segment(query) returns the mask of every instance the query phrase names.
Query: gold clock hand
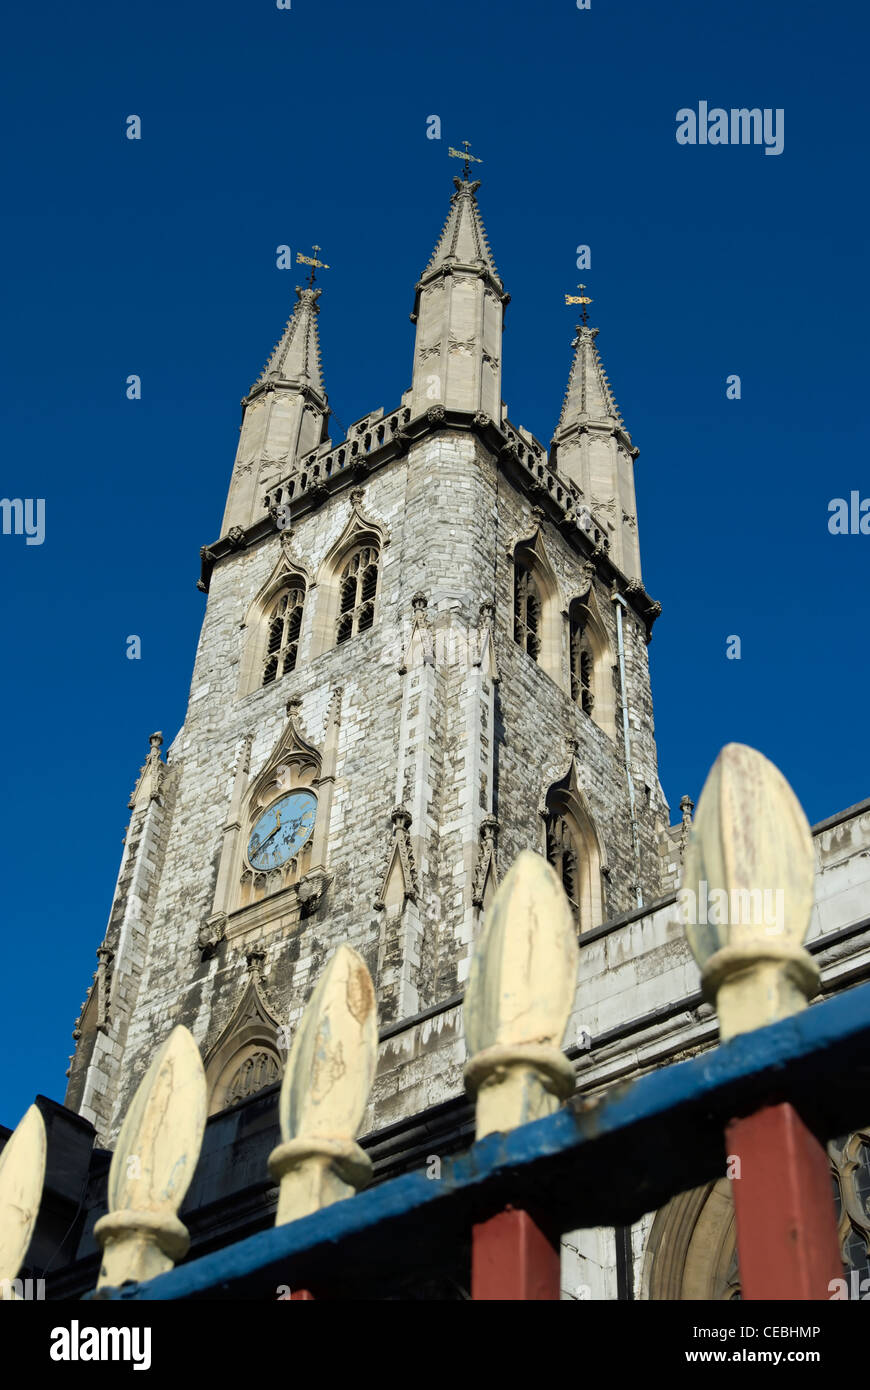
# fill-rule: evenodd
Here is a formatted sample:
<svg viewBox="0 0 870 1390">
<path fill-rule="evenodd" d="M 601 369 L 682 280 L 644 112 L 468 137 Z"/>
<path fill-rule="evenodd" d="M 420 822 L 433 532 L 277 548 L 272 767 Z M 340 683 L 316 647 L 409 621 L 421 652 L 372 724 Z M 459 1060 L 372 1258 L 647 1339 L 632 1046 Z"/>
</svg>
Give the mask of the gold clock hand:
<svg viewBox="0 0 870 1390">
<path fill-rule="evenodd" d="M 277 825 L 275 827 L 265 839 L 260 842 L 254 851 L 255 854 L 261 850 L 277 832 L 280 827 L 281 826 Z"/>
</svg>

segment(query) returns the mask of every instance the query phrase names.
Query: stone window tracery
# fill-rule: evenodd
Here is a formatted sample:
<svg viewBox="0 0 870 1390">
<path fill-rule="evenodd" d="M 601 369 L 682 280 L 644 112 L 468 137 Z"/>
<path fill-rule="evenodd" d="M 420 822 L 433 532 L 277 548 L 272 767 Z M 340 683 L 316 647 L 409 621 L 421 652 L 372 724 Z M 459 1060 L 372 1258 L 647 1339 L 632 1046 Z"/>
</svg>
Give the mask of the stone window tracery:
<svg viewBox="0 0 870 1390">
<path fill-rule="evenodd" d="M 550 786 L 540 804 L 543 827 L 542 851 L 556 873 L 570 904 L 578 931 L 583 932 L 600 925 L 605 920 L 605 907 L 603 877 L 604 851 L 576 778 L 576 768 L 574 762 L 564 778 Z"/>
<path fill-rule="evenodd" d="M 240 1065 L 228 1085 L 224 1099 L 225 1108 L 229 1108 L 277 1081 L 280 1069 L 276 1058 L 264 1050 L 259 1050 L 250 1054 Z"/>
<path fill-rule="evenodd" d="M 378 584 L 379 550 L 374 544 L 360 547 L 353 552 L 341 571 L 339 590 L 339 612 L 336 631 L 336 643 L 340 644 L 371 627 L 374 621 L 374 610 Z"/>
<path fill-rule="evenodd" d="M 593 685 L 595 660 L 588 630 L 587 611 L 572 605 L 570 629 L 570 658 L 571 692 L 572 699 L 579 704 L 586 714 L 592 715 L 595 702 L 595 695 Z"/>
<path fill-rule="evenodd" d="M 614 682 L 614 659 L 610 642 L 593 598 L 574 598 L 569 607 L 569 657 L 571 697 L 587 716 L 613 740 L 616 733 L 616 696 Z"/>
<path fill-rule="evenodd" d="M 540 635 L 542 606 L 540 592 L 530 569 L 520 559 L 516 559 L 514 569 L 515 578 L 514 593 L 514 639 L 537 662 L 540 653 L 541 639 Z"/>
<path fill-rule="evenodd" d="M 577 920 L 579 913 L 579 875 L 580 861 L 578 847 L 569 822 L 565 817 L 557 813 L 552 813 L 546 818 L 546 833 L 547 859 L 556 872 L 572 907 L 572 912 Z"/>
<path fill-rule="evenodd" d="M 296 668 L 305 594 L 304 586 L 300 582 L 281 591 L 274 600 L 266 621 L 266 645 L 261 685 L 266 686 Z"/>
</svg>

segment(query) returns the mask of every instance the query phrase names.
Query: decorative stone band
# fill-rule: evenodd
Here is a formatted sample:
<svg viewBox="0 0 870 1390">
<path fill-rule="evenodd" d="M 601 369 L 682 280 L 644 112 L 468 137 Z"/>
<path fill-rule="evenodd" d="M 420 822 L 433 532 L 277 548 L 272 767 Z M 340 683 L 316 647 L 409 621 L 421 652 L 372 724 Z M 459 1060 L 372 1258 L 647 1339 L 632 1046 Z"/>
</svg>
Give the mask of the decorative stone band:
<svg viewBox="0 0 870 1390">
<path fill-rule="evenodd" d="M 803 947 L 783 942 L 723 946 L 703 966 L 701 981 L 704 994 L 715 1006 L 719 1016 L 721 1041 L 725 1041 L 740 1033 L 784 1019 L 804 1009 L 819 989 L 820 973 L 817 964 Z"/>
<path fill-rule="evenodd" d="M 572 1064 L 557 1047 L 545 1044 L 525 1044 L 509 1045 L 495 1044 L 477 1053 L 465 1064 L 464 1077 L 466 1088 L 476 1099 L 476 1139 L 491 1133 L 508 1131 L 525 1123 L 553 1113 L 562 1101 L 572 1094 L 575 1086 L 575 1072 Z"/>
<path fill-rule="evenodd" d="M 281 1184 L 275 1225 L 281 1225 L 308 1215 L 322 1207 L 350 1196 L 370 1182 L 373 1169 L 371 1158 L 352 1140 L 301 1137 L 282 1142 L 272 1152 L 268 1160 L 270 1173 Z"/>
<path fill-rule="evenodd" d="M 103 1248 L 103 1257 L 97 1287 L 118 1285 L 127 1280 L 142 1281 L 167 1271 L 188 1252 L 190 1240 L 188 1230 L 178 1218 L 168 1213 L 151 1211 L 119 1210 L 103 1216 L 95 1223 L 94 1234 Z"/>
</svg>

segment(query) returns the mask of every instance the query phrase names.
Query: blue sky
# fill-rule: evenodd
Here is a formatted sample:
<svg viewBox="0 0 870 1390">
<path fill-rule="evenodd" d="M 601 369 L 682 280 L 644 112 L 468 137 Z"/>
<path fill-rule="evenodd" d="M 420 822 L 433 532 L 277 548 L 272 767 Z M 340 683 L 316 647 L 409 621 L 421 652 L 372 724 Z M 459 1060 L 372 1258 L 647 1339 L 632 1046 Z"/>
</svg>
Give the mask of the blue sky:
<svg viewBox="0 0 870 1390">
<path fill-rule="evenodd" d="M 0 1121 L 13 1124 L 37 1091 L 62 1100 L 71 1028 L 96 961 L 121 852 L 127 799 L 155 728 L 171 740 L 182 721 L 204 599 L 196 590 L 199 546 L 217 536 L 237 435 L 240 403 L 285 322 L 298 274 L 276 269 L 275 247 L 323 245 L 322 347 L 329 399 L 345 425 L 376 406 L 393 407 L 410 382 L 413 286 L 439 234 L 457 166 L 446 150 L 467 137 L 484 160 L 480 201 L 498 267 L 511 294 L 504 345 L 504 393 L 512 418 L 549 442 L 567 377 L 574 316 L 562 296 L 585 281 L 603 360 L 640 454 L 636 476 L 645 584 L 664 607 L 651 648 L 661 778 L 676 820 L 681 793 L 696 795 L 720 746 L 734 739 L 758 747 L 784 770 L 814 822 L 870 793 L 863 715 L 868 681 L 867 578 L 870 536 L 828 534 L 828 501 L 870 489 L 862 415 L 867 375 L 865 9 L 857 3 L 596 0 L 490 5 L 294 0 L 287 12 L 268 0 L 116 6 L 98 1 L 84 8 L 49 2 L 8 12 L 2 64 L 5 444 L 0 495 L 46 499 L 45 543 L 0 535 L 4 646 L 2 831 L 5 935 Z M 676 144 L 676 111 L 704 100 L 711 106 L 784 109 L 784 149 Z M 142 141 L 125 139 L 127 115 L 142 117 Z M 726 376 L 741 375 L 742 399 L 726 400 Z M 727 636 L 741 636 L 742 660 L 725 659 Z M 129 373 L 144 383 L 140 402 L 124 396 Z M 127 635 L 141 636 L 142 660 L 126 659 Z M 442 141 L 426 139 L 428 115 L 441 116 Z M 591 269 L 575 269 L 577 245 L 591 246 Z"/>
</svg>

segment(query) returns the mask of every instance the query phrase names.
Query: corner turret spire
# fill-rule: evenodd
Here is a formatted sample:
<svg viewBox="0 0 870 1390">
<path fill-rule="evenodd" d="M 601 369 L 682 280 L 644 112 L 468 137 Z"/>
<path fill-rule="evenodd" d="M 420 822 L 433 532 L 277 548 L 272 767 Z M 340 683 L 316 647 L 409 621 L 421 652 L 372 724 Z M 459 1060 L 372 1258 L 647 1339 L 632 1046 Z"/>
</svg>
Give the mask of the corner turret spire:
<svg viewBox="0 0 870 1390">
<path fill-rule="evenodd" d="M 595 341 L 600 330 L 588 325 L 584 311 L 583 322 L 575 326 L 574 354 L 561 412 L 551 445 L 551 459 L 560 472 L 576 484 L 595 513 L 608 521 L 611 534 L 611 553 L 616 564 L 629 577 L 640 578 L 640 558 L 637 529 L 634 477 L 634 461 L 640 452 L 633 445 L 615 398 Z M 592 302 L 566 297 L 566 302 Z"/>
<path fill-rule="evenodd" d="M 317 319 L 319 312 L 318 300 L 322 291 L 309 286 L 302 288 L 296 286 L 297 303 L 281 335 L 251 392 L 251 396 L 269 381 L 284 384 L 292 384 L 317 396 L 324 407 L 327 402 L 322 373 L 322 364 Z"/>
<path fill-rule="evenodd" d="M 504 309 L 509 300 L 495 264 L 476 197 L 481 182 L 470 179 L 454 177 L 455 191 L 436 247 L 416 287 L 413 320 L 417 326 L 412 393 L 412 415 L 420 415 L 434 405 L 488 415 L 499 423 L 501 419 L 501 341 Z"/>
<path fill-rule="evenodd" d="M 575 326 L 576 337 L 571 345 L 575 350 L 558 426 L 554 438 L 555 442 L 574 425 L 582 421 L 591 420 L 625 431 L 624 423 L 595 343 L 599 330 L 582 323 Z"/>
<path fill-rule="evenodd" d="M 259 377 L 242 403 L 244 410 L 239 443 L 221 534 L 225 536 L 232 527 L 246 528 L 262 517 L 262 491 L 276 473 L 285 473 L 298 460 L 327 439 L 330 409 L 324 384 L 317 322 L 321 289 L 313 287 L 313 272 L 306 287 L 296 286 L 296 304 Z"/>
<path fill-rule="evenodd" d="M 452 196 L 449 211 L 434 251 L 421 277 L 421 283 L 425 284 L 429 279 L 449 265 L 459 264 L 484 270 L 502 293 L 503 287 L 496 268 L 476 197 L 476 192 L 481 186 L 480 181 L 454 177 L 453 181 L 456 191 Z"/>
</svg>

